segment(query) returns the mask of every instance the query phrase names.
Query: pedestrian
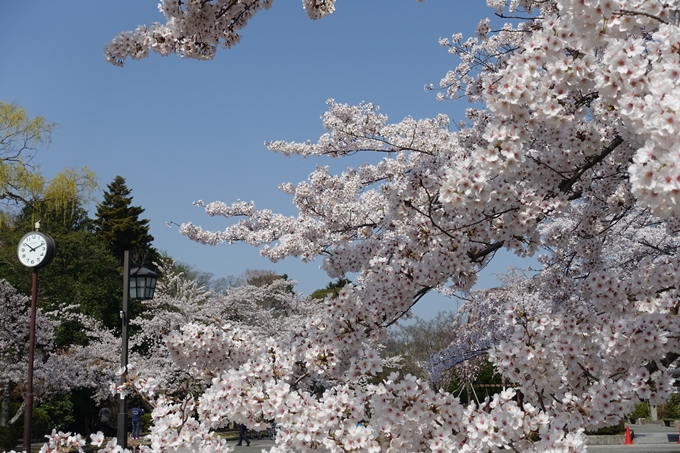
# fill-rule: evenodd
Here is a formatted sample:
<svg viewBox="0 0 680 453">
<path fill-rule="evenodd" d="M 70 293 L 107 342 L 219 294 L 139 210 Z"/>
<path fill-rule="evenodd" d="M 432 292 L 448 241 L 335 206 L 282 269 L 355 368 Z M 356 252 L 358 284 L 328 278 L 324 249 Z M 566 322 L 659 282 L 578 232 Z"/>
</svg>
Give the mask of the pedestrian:
<svg viewBox="0 0 680 453">
<path fill-rule="evenodd" d="M 106 437 L 110 430 L 109 431 L 110 423 L 109 425 L 111 412 L 107 407 L 102 407 L 99 412 L 99 424 L 98 428 Z"/>
<path fill-rule="evenodd" d="M 131 432 L 132 439 L 139 439 L 140 433 L 141 435 L 142 418 L 141 418 L 144 413 L 143 409 L 138 407 L 132 408 L 132 416 L 131 420 L 132 424 L 132 434 Z"/>
<path fill-rule="evenodd" d="M 244 424 L 238 424 L 239 432 L 239 436 L 237 446 L 242 446 L 242 440 L 246 440 L 246 444 L 247 446 L 251 445 L 249 440 L 246 436 L 246 428 Z"/>
<path fill-rule="evenodd" d="M 272 440 L 276 438 L 276 425 L 274 421 L 272 421 L 268 427 L 267 430 L 269 439 L 273 439 Z"/>
</svg>

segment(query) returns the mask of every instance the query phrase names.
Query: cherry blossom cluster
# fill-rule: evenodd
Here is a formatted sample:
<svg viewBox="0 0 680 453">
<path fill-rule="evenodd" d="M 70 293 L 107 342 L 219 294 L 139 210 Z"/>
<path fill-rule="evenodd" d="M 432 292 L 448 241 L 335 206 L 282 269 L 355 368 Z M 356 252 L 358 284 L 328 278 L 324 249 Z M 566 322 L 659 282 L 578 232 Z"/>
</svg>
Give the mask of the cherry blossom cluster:
<svg viewBox="0 0 680 453">
<path fill-rule="evenodd" d="M 69 320 L 76 321 L 82 325 L 87 336 L 93 339 L 103 332 L 92 319 L 78 312 L 78 306 L 66 306 L 55 312 L 44 312 L 38 308 L 36 315 L 36 345 L 34 363 L 34 395 L 38 401 L 53 394 L 66 393 L 76 388 L 89 388 L 93 390 L 96 399 L 108 398 L 108 382 L 113 375 L 113 370 L 101 365 L 101 357 L 111 355 L 112 350 L 93 345 L 86 347 L 73 345 L 66 349 L 58 349 L 55 344 L 55 330 L 60 322 Z M 0 317 L 2 321 L 0 325 L 0 395 L 5 399 L 15 390 L 22 391 L 25 384 L 28 364 L 28 342 L 30 322 L 30 298 L 20 294 L 6 280 L 0 280 Z M 10 414 L 11 418 L 20 417 L 23 406 L 17 414 Z"/>
<path fill-rule="evenodd" d="M 585 451 L 583 431 L 617 423 L 641 398 L 660 403 L 672 392 L 668 369 L 680 355 L 678 221 L 680 210 L 677 129 L 680 100 L 679 0 L 488 0 L 497 17 L 480 21 L 474 38 L 457 34 L 439 41 L 459 63 L 439 82 L 439 100 L 465 97 L 476 105 L 453 133 L 448 116 L 392 122 L 372 104 L 346 105 L 331 100 L 322 121 L 327 132 L 315 142 L 269 142 L 269 149 L 286 155 L 342 157 L 373 152 L 371 162 L 335 175 L 321 165 L 304 182 L 279 186 L 291 198 L 298 215 L 285 216 L 256 208 L 254 203 L 197 203 L 210 215 L 227 219 L 223 231 L 208 231 L 193 223 L 182 224 L 180 232 L 198 243 L 213 244 L 243 242 L 259 247 L 263 255 L 274 261 L 293 256 L 308 262 L 323 256 L 323 269 L 333 278 L 355 275 L 354 282 L 276 332 L 237 317 L 191 319 L 182 327 L 180 314 L 169 323 L 168 356 L 179 370 L 202 382 L 200 399 L 185 395 L 180 403 L 159 399 L 156 409 L 160 426 L 158 445 L 201 452 L 210 430 L 235 420 L 256 429 L 273 420 L 279 427 L 274 451 L 422 451 Z M 433 391 L 427 383 L 408 375 L 377 378 L 386 364 L 380 352 L 386 329 L 410 315 L 410 310 L 428 291 L 471 291 L 478 274 L 501 248 L 526 257 L 544 252 L 539 273 L 508 278 L 501 289 L 472 293 L 456 327 L 467 332 L 430 362 L 435 373 L 485 352 L 512 389 L 505 389 L 481 403 L 463 407 L 451 393 Z M 233 45 L 248 19 L 271 2 L 192 2 L 162 2 L 167 23 L 118 37 L 106 50 L 112 63 L 146 56 L 150 50 L 193 58 L 211 58 L 219 44 Z M 304 0 L 303 5 L 313 19 L 334 11 L 334 1 Z M 171 427 L 179 421 L 187 427 L 186 437 Z"/>
<path fill-rule="evenodd" d="M 116 66 L 123 66 L 127 58 L 138 60 L 148 57 L 150 52 L 154 52 L 165 57 L 174 53 L 182 57 L 203 60 L 211 60 L 219 47 L 230 48 L 241 40 L 240 32 L 254 15 L 271 7 L 273 0 L 216 0 L 212 1 L 196 0 L 185 1 L 177 0 L 161 0 L 158 8 L 165 18 L 166 23 L 153 22 L 150 26 L 138 26 L 134 32 L 130 31 L 121 32 L 104 48 L 105 59 Z M 334 12 L 334 0 L 303 0 L 302 4 L 309 17 L 313 19 L 318 19 Z"/>
</svg>

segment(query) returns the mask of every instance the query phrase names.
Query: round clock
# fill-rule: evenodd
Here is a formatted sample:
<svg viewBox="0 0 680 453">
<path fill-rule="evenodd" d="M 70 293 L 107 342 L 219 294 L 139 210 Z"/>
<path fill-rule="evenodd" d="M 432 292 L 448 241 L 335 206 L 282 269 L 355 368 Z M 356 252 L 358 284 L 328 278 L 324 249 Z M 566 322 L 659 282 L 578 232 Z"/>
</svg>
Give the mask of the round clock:
<svg viewBox="0 0 680 453">
<path fill-rule="evenodd" d="M 32 268 L 37 268 L 45 266 L 51 262 L 54 257 L 56 249 L 54 240 L 48 235 L 36 231 L 28 233 L 21 238 L 17 250 L 19 261 L 25 266 Z"/>
</svg>

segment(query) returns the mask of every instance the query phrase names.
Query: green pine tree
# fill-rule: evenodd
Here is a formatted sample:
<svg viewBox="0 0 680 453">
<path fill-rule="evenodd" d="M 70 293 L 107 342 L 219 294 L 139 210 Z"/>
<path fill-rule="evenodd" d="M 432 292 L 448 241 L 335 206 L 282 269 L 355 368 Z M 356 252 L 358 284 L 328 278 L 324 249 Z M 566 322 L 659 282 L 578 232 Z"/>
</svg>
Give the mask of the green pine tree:
<svg viewBox="0 0 680 453">
<path fill-rule="evenodd" d="M 96 235 L 107 247 L 122 265 L 124 250 L 130 250 L 132 264 L 153 268 L 153 262 L 158 260 L 160 256 L 156 249 L 152 246 L 153 237 L 149 233 L 149 219 L 139 219 L 144 209 L 138 206 L 132 206 L 131 190 L 125 185 L 125 179 L 120 176 L 116 176 L 113 182 L 107 186 L 107 191 L 104 192 L 104 199 L 97 207 L 96 217 L 94 221 Z"/>
</svg>

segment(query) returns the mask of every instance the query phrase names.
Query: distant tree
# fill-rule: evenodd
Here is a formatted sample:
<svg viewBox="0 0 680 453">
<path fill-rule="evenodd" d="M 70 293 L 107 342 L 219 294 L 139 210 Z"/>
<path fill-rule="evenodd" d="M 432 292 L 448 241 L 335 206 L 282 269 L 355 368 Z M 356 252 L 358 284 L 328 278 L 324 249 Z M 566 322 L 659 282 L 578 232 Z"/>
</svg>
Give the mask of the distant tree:
<svg viewBox="0 0 680 453">
<path fill-rule="evenodd" d="M 242 273 L 242 278 L 248 285 L 257 286 L 263 286 L 271 283 L 276 280 L 281 279 L 287 279 L 287 275 L 280 275 L 275 272 L 270 270 L 256 269 L 248 269 Z"/>
<path fill-rule="evenodd" d="M 131 189 L 126 186 L 125 179 L 120 176 L 116 176 L 111 184 L 107 185 L 107 189 L 104 193 L 104 201 L 98 204 L 94 222 L 96 235 L 107 247 L 122 265 L 124 251 L 129 250 L 134 263 L 143 264 L 148 267 L 152 267 L 152 263 L 161 257 L 151 244 L 154 238 L 149 233 L 149 219 L 140 219 L 140 215 L 145 211 L 142 207 L 132 205 Z"/>
<path fill-rule="evenodd" d="M 11 224 L 17 211 L 31 205 L 36 211 L 37 220 L 46 215 L 64 215 L 67 210 L 73 210 L 77 202 L 89 201 L 89 197 L 97 187 L 96 176 L 89 168 L 83 167 L 80 171 L 70 168 L 63 170 L 50 180 L 46 181 L 40 170 L 40 166 L 32 162 L 39 145 L 49 146 L 51 133 L 55 125 L 46 121 L 43 116 L 29 117 L 26 110 L 14 104 L 0 102 L 0 223 Z"/>
<path fill-rule="evenodd" d="M 288 281 L 288 274 L 278 274 L 272 270 L 254 269 L 247 269 L 242 275 L 241 279 L 249 286 L 258 287 L 267 287 L 280 280 Z M 267 310 L 271 310 L 273 316 L 278 316 L 287 313 L 287 304 L 281 302 L 280 298 L 264 292 L 264 296 L 257 300 L 258 305 Z M 293 283 L 287 286 L 288 292 L 293 293 Z"/>
<path fill-rule="evenodd" d="M 434 319 L 427 321 L 417 317 L 412 323 L 396 326 L 388 330 L 388 337 L 386 343 L 387 355 L 392 356 L 398 355 L 402 357 L 402 366 L 400 370 L 403 373 L 408 373 L 429 381 L 434 388 L 447 390 L 453 374 L 441 374 L 432 379 L 425 368 L 432 356 L 449 345 L 455 334 L 452 327 L 456 315 L 452 312 L 440 312 Z"/>
<path fill-rule="evenodd" d="M 39 145 L 49 145 L 52 131 L 55 125 L 46 121 L 41 115 L 30 119 L 26 110 L 14 104 L 0 102 L 0 200 L 6 203 L 24 203 L 31 198 L 31 194 L 45 182 L 31 161 Z"/>
<path fill-rule="evenodd" d="M 324 300 L 329 294 L 337 297 L 339 293 L 345 285 L 346 285 L 352 282 L 346 278 L 340 278 L 335 281 L 329 282 L 325 288 L 316 290 L 310 294 L 310 298 Z"/>
<path fill-rule="evenodd" d="M 230 288 L 246 285 L 245 277 L 237 277 L 232 275 L 216 278 L 213 273 L 199 270 L 194 266 L 187 263 L 174 261 L 170 256 L 164 256 L 162 262 L 172 263 L 170 267 L 166 267 L 165 271 L 171 270 L 175 275 L 181 273 L 184 279 L 195 282 L 198 286 L 215 293 L 224 293 Z"/>
</svg>

